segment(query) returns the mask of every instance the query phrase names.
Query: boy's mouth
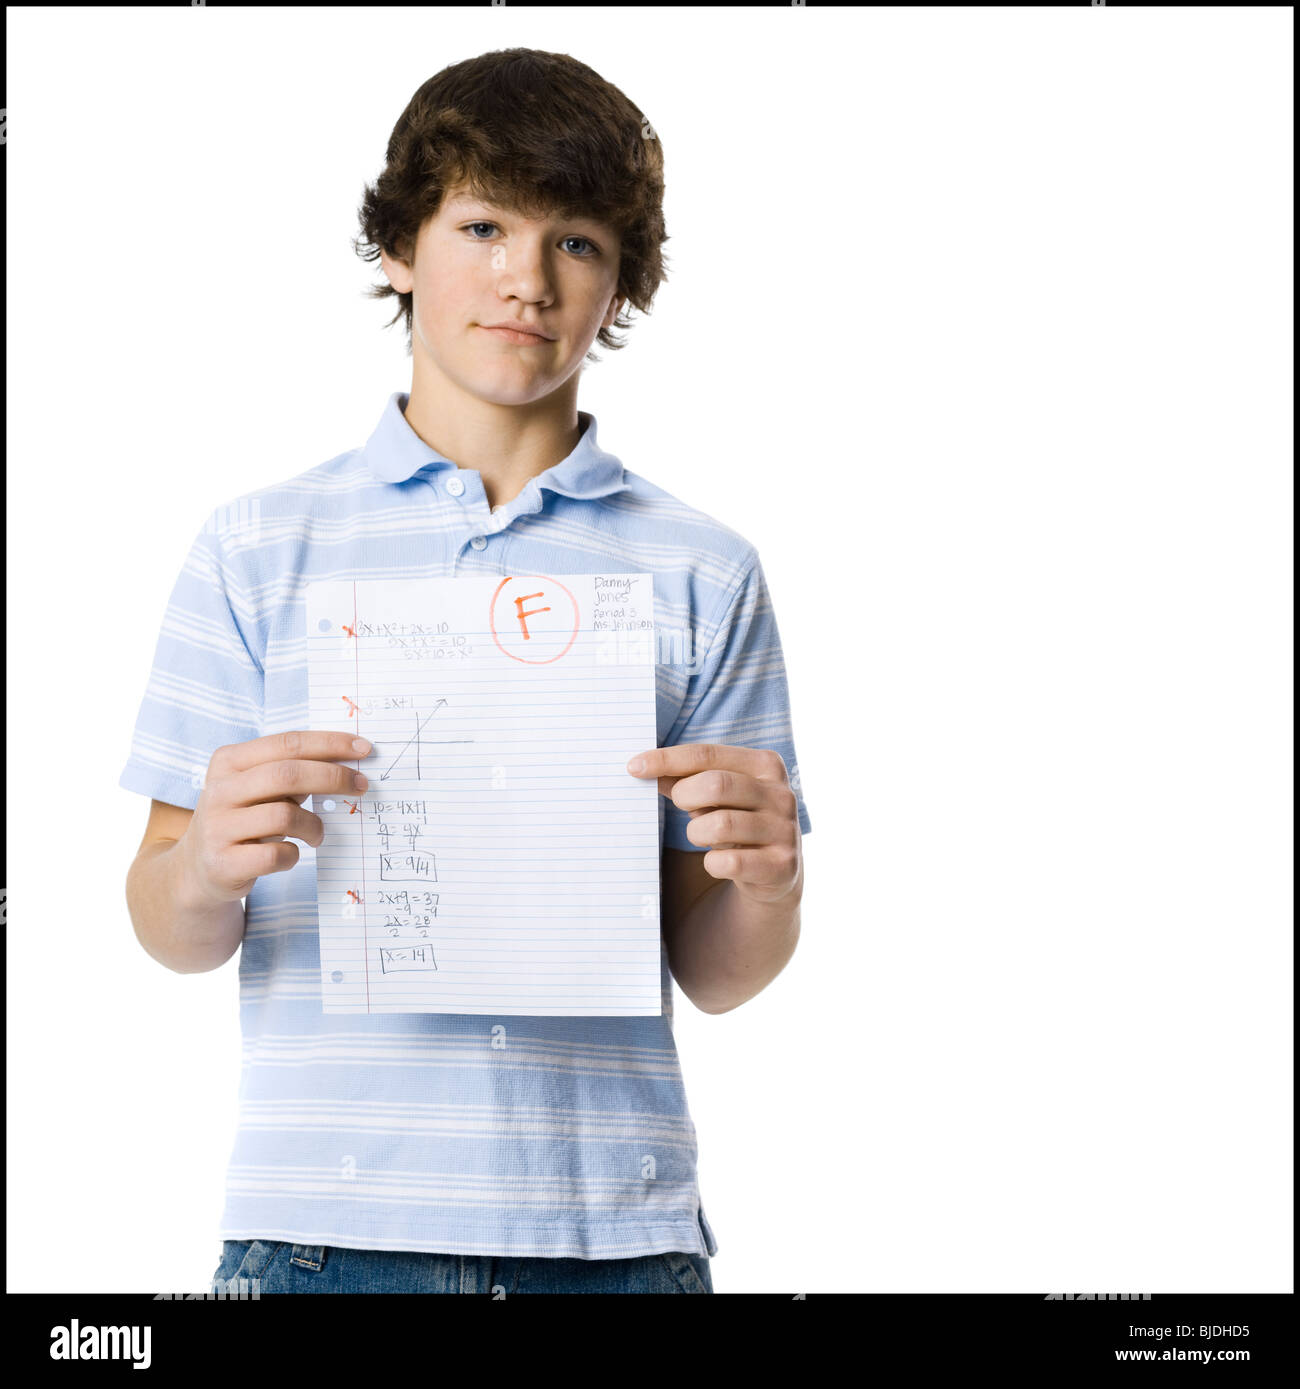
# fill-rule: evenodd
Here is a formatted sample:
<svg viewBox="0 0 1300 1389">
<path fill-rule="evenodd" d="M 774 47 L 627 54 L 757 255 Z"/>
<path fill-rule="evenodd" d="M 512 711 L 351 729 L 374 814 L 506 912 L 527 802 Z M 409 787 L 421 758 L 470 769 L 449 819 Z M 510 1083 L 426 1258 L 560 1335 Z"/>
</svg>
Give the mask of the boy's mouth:
<svg viewBox="0 0 1300 1389">
<path fill-rule="evenodd" d="M 522 345 L 541 345 L 553 340 L 541 332 L 511 324 L 499 324 L 495 325 L 478 325 L 485 331 L 491 332 L 503 340 Z"/>
</svg>

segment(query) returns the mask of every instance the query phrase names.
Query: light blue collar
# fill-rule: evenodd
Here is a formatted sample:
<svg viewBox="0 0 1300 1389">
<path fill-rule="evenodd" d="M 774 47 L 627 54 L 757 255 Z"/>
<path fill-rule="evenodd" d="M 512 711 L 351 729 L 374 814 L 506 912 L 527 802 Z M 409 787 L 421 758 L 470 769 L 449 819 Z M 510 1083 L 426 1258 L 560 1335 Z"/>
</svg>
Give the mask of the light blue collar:
<svg viewBox="0 0 1300 1389">
<path fill-rule="evenodd" d="M 422 470 L 457 469 L 458 465 L 424 442 L 411 427 L 403 414 L 410 394 L 396 391 L 389 399 L 380 420 L 362 451 L 365 463 L 377 481 L 401 484 Z M 540 487 L 577 499 L 592 499 L 627 488 L 622 461 L 597 447 L 597 419 L 587 412 L 578 411 L 579 420 L 585 427 L 576 447 L 567 457 L 532 479 Z"/>
</svg>

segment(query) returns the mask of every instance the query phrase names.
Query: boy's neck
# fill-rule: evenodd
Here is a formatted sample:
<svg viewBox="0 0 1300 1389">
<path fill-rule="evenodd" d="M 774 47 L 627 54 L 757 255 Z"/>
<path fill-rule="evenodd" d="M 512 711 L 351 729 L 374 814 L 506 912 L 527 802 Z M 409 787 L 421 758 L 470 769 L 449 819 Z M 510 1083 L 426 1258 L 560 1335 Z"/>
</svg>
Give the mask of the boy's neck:
<svg viewBox="0 0 1300 1389">
<path fill-rule="evenodd" d="M 417 368 L 404 412 L 408 425 L 427 444 L 461 468 L 479 471 L 489 506 L 495 507 L 512 501 L 531 479 L 564 460 L 576 447 L 583 433 L 577 410 L 577 373 L 548 398 L 526 405 L 500 405 L 475 397 L 446 379 L 422 374 Z"/>
</svg>

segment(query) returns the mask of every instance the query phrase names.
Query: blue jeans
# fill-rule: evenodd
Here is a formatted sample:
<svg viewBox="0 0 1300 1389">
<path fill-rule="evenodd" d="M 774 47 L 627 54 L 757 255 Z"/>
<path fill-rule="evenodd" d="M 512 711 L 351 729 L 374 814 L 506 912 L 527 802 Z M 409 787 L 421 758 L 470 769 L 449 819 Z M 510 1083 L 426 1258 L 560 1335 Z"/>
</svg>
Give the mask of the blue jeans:
<svg viewBox="0 0 1300 1389">
<path fill-rule="evenodd" d="M 232 1297 L 251 1297 L 271 1293 L 478 1293 L 501 1297 L 519 1293 L 713 1293 L 709 1257 L 676 1251 L 640 1257 L 590 1260 L 571 1258 L 482 1256 L 352 1249 L 260 1240 L 224 1240 L 222 1257 L 211 1281 L 211 1290 Z"/>
</svg>

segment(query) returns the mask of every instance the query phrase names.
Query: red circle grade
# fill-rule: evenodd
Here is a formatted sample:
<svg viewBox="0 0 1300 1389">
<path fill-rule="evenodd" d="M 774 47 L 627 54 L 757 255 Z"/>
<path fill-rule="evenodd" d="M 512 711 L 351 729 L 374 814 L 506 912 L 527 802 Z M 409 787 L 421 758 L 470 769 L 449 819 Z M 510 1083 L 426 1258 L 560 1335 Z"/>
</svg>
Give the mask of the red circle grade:
<svg viewBox="0 0 1300 1389">
<path fill-rule="evenodd" d="M 497 587 L 492 596 L 489 607 L 489 626 L 494 642 L 503 654 L 524 664 L 547 664 L 559 659 L 569 651 L 576 640 L 579 627 L 579 611 L 576 599 L 570 590 L 558 580 L 548 576 L 539 574 L 530 576 L 559 586 L 570 599 L 573 606 L 574 618 L 574 628 L 569 640 L 563 649 L 553 657 L 534 661 L 516 655 L 505 648 L 500 641 L 495 624 L 495 605 L 502 590 L 515 576 L 506 576 Z"/>
</svg>

